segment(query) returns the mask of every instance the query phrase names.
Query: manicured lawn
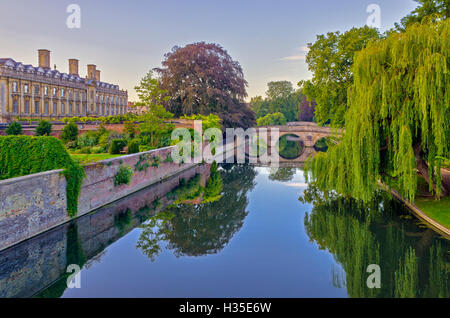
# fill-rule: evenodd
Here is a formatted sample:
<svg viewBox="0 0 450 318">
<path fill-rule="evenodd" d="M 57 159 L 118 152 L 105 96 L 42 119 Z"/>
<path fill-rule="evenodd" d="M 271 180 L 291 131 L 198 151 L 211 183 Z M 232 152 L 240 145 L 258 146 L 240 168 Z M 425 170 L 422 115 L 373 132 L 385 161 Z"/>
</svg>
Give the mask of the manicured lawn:
<svg viewBox="0 0 450 318">
<path fill-rule="evenodd" d="M 113 155 L 106 153 L 101 153 L 99 154 L 70 154 L 71 158 L 81 164 L 86 164 L 100 161 L 112 158 L 120 157 L 122 155 Z"/>
<path fill-rule="evenodd" d="M 417 197 L 415 201 L 415 205 L 421 209 L 427 215 L 448 228 L 450 228 L 450 196 L 447 196 L 438 201 L 433 198 Z"/>
</svg>

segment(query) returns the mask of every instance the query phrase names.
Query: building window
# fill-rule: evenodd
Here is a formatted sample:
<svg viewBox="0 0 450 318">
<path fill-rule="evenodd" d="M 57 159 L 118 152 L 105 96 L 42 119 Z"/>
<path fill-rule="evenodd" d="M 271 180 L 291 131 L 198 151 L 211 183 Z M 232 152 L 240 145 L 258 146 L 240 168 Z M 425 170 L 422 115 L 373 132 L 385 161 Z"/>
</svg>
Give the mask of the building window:
<svg viewBox="0 0 450 318">
<path fill-rule="evenodd" d="M 39 95 L 39 85 L 35 85 L 34 89 L 35 87 L 34 93 L 35 95 Z"/>
<path fill-rule="evenodd" d="M 16 92 L 14 93 L 18 92 L 18 86 L 17 82 L 13 82 L 12 84 L 13 88 L 13 92 Z"/>
<path fill-rule="evenodd" d="M 71 101 L 69 104 L 69 114 L 71 114 L 72 116 L 73 112 L 73 104 Z"/>
<path fill-rule="evenodd" d="M 56 96 L 57 94 L 57 89 L 55 88 L 53 88 L 53 96 Z"/>
<path fill-rule="evenodd" d="M 25 100 L 25 108 L 24 110 L 25 114 L 29 114 L 29 100 Z"/>
<path fill-rule="evenodd" d="M 53 114 L 56 115 L 57 113 L 57 103 L 53 103 Z"/>
<path fill-rule="evenodd" d="M 61 106 L 61 114 L 65 114 L 65 103 L 62 103 Z"/>
<path fill-rule="evenodd" d="M 18 100 L 14 100 L 13 103 L 13 113 L 17 114 L 18 112 Z"/>
<path fill-rule="evenodd" d="M 44 95 L 47 96 L 48 96 L 48 88 L 46 85 L 44 88 Z"/>
<path fill-rule="evenodd" d="M 39 101 L 35 101 L 35 114 L 39 114 Z"/>
<path fill-rule="evenodd" d="M 65 97 L 65 89 L 61 89 L 61 96 L 64 97 Z"/>
<path fill-rule="evenodd" d="M 29 93 L 29 86 L 30 85 L 26 84 L 24 86 L 24 93 Z"/>
<path fill-rule="evenodd" d="M 44 104 L 44 112 L 45 114 L 49 114 L 49 103 L 47 100 Z"/>
</svg>

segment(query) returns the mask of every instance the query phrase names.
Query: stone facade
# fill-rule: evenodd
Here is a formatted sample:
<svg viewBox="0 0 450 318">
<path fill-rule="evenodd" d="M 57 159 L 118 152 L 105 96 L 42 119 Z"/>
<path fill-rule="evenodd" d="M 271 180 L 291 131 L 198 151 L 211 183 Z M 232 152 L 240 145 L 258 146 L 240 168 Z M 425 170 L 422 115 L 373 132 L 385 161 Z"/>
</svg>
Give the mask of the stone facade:
<svg viewBox="0 0 450 318">
<path fill-rule="evenodd" d="M 103 116 L 123 114 L 128 113 L 128 91 L 120 90 L 118 85 L 109 84 L 100 81 L 100 71 L 96 69 L 96 65 L 88 65 L 88 74 L 84 79 L 78 75 L 78 59 L 69 59 L 69 74 L 50 69 L 50 50 L 39 50 L 38 58 L 39 66 L 25 65 L 10 58 L 0 58 L 0 122 L 8 122 L 18 117 L 34 119 L 60 119 L 65 117 L 82 116 Z"/>
</svg>

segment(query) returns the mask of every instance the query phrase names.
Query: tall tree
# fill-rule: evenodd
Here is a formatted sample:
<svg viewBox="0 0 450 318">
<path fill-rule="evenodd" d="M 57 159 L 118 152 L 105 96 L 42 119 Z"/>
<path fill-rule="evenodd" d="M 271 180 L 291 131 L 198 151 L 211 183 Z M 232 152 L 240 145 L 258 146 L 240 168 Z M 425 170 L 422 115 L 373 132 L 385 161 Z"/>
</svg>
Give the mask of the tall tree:
<svg viewBox="0 0 450 318">
<path fill-rule="evenodd" d="M 421 22 L 424 18 L 433 14 L 437 14 L 443 19 L 449 18 L 450 12 L 450 0 L 413 0 L 420 5 L 408 15 L 402 19 L 400 24 L 396 24 L 396 28 L 401 31 L 405 31 L 406 27 L 414 23 Z"/>
<path fill-rule="evenodd" d="M 163 103 L 169 99 L 166 95 L 167 94 L 167 90 L 162 89 L 159 80 L 153 76 L 153 72 L 149 71 L 146 75 L 135 88 L 139 98 L 139 102 L 136 103 L 136 106 L 145 107 L 146 110 L 144 114 L 140 115 L 140 120 L 143 121 L 139 126 L 140 131 L 149 135 L 150 146 L 155 147 L 159 145 L 161 137 L 174 127 L 171 123 L 166 123 L 166 120 L 172 118 L 173 114 L 169 112 L 163 107 Z"/>
<path fill-rule="evenodd" d="M 307 95 L 309 101 L 315 100 L 317 104 L 315 114 L 318 123 L 323 124 L 330 123 L 334 126 L 343 126 L 345 113 L 348 107 L 347 96 L 347 91 L 353 82 L 353 74 L 351 68 L 353 64 L 354 54 L 364 48 L 372 41 L 380 38 L 380 35 L 376 29 L 366 26 L 361 28 L 353 28 L 343 34 L 339 32 L 331 32 L 325 35 L 318 35 L 315 44 L 308 43 L 309 50 L 306 60 L 309 69 L 313 74 L 312 80 L 300 83 L 303 87 L 303 93 Z"/>
<path fill-rule="evenodd" d="M 266 93 L 267 98 L 270 100 L 281 99 L 285 99 L 289 97 L 294 91 L 293 87 L 291 82 L 287 81 L 273 81 L 268 83 L 268 89 Z"/>
<path fill-rule="evenodd" d="M 435 23 L 430 22 L 410 25 L 404 33 L 393 33 L 387 39 L 378 41 L 357 54 L 353 69 L 355 78 L 349 94 L 349 109 L 346 115 L 344 136 L 341 143 L 330 148 L 326 154 L 319 154 L 306 165 L 311 169 L 313 178 L 321 188 L 335 189 L 339 193 L 352 196 L 367 201 L 372 199 L 379 179 L 400 191 L 403 196 L 413 201 L 415 196 L 417 185 L 417 171 L 429 183 L 430 189 L 435 192 L 437 197 L 450 194 L 450 180 L 442 178 L 440 166 L 442 160 L 450 155 L 450 119 L 449 70 L 450 68 L 449 39 L 450 23 L 448 19 Z"/>
<path fill-rule="evenodd" d="M 154 70 L 160 75 L 161 83 L 161 88 L 167 91 L 168 100 L 164 102 L 165 107 L 177 116 L 199 114 L 207 115 L 211 113 L 217 114 L 222 118 L 224 126 L 248 126 L 254 124 L 254 114 L 243 99 L 247 96 L 246 90 L 247 82 L 244 78 L 243 70 L 238 62 L 233 60 L 224 48 L 217 44 L 200 42 L 181 47 L 176 46 L 166 55 L 161 67 Z"/>
</svg>

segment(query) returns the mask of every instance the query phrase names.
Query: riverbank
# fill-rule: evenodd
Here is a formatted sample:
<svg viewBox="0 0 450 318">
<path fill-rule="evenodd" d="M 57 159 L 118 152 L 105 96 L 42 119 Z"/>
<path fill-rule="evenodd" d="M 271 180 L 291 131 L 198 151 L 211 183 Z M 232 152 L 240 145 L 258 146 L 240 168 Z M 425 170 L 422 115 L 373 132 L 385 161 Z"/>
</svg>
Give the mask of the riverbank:
<svg viewBox="0 0 450 318">
<path fill-rule="evenodd" d="M 391 194 L 397 199 L 406 205 L 410 211 L 411 210 L 413 214 L 423 221 L 433 229 L 447 239 L 450 240 L 450 229 L 445 226 L 431 217 L 415 204 L 412 203 L 405 199 L 395 190 L 390 190 Z M 423 207 L 427 207 L 427 201 L 429 202 L 430 198 L 426 201 L 423 201 L 418 204 Z M 436 205 L 433 206 L 436 207 Z"/>
</svg>

